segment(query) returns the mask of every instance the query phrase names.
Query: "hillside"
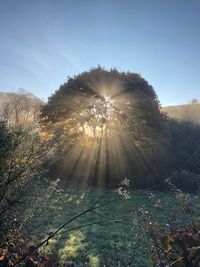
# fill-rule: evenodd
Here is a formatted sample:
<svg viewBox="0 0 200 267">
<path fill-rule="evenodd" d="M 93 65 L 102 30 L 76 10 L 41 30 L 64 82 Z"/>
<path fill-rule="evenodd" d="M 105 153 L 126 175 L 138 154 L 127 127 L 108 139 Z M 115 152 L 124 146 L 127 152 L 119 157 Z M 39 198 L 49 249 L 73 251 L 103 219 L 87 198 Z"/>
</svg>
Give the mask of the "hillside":
<svg viewBox="0 0 200 267">
<path fill-rule="evenodd" d="M 172 106 L 163 107 L 162 110 L 165 113 L 171 118 L 173 118 L 182 121 L 186 121 L 195 123 L 200 124 L 200 103 L 196 100 L 194 100 L 190 102 L 192 103 L 182 105 Z"/>
</svg>

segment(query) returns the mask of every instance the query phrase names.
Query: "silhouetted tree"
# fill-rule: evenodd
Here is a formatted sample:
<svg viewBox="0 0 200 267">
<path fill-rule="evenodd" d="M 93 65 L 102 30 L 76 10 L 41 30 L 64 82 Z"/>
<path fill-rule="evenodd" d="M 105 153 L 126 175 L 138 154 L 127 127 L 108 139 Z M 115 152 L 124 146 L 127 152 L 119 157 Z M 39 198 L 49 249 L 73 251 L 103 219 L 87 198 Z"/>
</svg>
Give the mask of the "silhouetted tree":
<svg viewBox="0 0 200 267">
<path fill-rule="evenodd" d="M 80 174 L 72 175 L 78 165 L 83 177 L 86 162 L 92 161 L 90 168 L 92 170 L 87 179 L 92 179 L 92 183 L 99 183 L 96 181 L 105 180 L 103 184 L 108 185 L 117 183 L 125 175 L 143 177 L 150 172 L 155 174 L 158 163 L 155 165 L 155 156 L 159 151 L 159 158 L 162 158 L 161 154 L 164 154 L 165 148 L 165 144 L 168 134 L 165 117 L 160 111 L 160 105 L 156 94 L 153 88 L 139 74 L 127 72 L 121 73 L 114 69 L 108 71 L 100 67 L 88 71 L 67 80 L 49 99 L 46 105 L 43 106 L 41 113 L 41 123 L 47 133 L 53 135 L 57 129 L 61 128 L 63 132 L 63 139 L 62 148 L 65 147 L 68 151 L 71 146 L 70 158 L 65 157 L 65 163 L 60 164 L 59 172 L 69 176 L 80 176 Z M 80 149 L 84 144 L 86 139 L 92 143 L 97 145 L 98 149 L 86 148 Z M 148 179 L 144 179 L 143 184 L 153 183 Z M 136 183 L 141 184 L 142 180 L 136 179 Z M 89 154 L 93 154 L 93 158 L 89 160 Z M 76 156 L 72 156 L 75 152 L 74 146 L 76 149 Z M 162 144 L 162 151 L 159 150 Z M 65 173 L 68 168 L 68 174 Z"/>
</svg>

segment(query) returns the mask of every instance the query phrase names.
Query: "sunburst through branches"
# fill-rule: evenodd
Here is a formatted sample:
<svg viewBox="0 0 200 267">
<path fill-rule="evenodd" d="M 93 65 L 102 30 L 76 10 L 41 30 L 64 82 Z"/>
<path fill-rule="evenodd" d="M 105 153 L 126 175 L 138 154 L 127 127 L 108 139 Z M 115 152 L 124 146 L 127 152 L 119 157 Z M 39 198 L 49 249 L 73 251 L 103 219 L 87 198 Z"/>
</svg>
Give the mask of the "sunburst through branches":
<svg viewBox="0 0 200 267">
<path fill-rule="evenodd" d="M 110 186 L 118 184 L 123 177 L 136 178 L 135 184 L 140 176 L 150 171 L 156 174 L 156 165 L 153 158 L 150 155 L 151 149 L 155 144 L 154 140 L 158 141 L 163 125 L 162 115 L 159 109 L 159 105 L 156 94 L 149 84 L 137 74 L 131 73 L 120 73 L 115 70 L 107 71 L 101 68 L 97 68 L 79 75 L 70 79 L 52 96 L 44 107 L 42 113 L 42 122 L 47 131 L 53 132 L 58 128 L 62 128 L 62 148 L 66 148 L 63 158 L 52 167 L 52 176 L 59 176 L 64 179 L 78 183 L 93 184 L 103 186 Z M 143 164 L 143 174 L 139 165 Z"/>
</svg>

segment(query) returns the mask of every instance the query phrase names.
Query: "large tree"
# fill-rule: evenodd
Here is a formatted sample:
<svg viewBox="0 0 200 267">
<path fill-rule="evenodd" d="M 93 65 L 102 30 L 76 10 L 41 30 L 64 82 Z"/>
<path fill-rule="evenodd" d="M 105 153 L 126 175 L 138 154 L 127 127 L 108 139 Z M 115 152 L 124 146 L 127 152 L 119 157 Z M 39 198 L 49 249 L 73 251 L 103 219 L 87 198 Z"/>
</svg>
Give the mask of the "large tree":
<svg viewBox="0 0 200 267">
<path fill-rule="evenodd" d="M 46 131 L 52 135 L 57 129 L 62 129 L 63 135 L 63 140 L 62 147 L 67 148 L 65 157 L 59 167 L 59 174 L 68 178 L 85 180 L 90 183 L 109 185 L 118 183 L 123 176 L 135 177 L 139 177 L 150 171 L 156 174 L 156 168 L 153 159 L 161 141 L 166 134 L 166 127 L 164 115 L 160 111 L 160 105 L 156 94 L 153 88 L 139 74 L 127 72 L 121 73 L 114 69 L 108 71 L 100 67 L 88 71 L 67 80 L 49 99 L 46 105 L 42 108 L 41 121 Z M 153 183 L 146 180 L 146 184 Z M 140 184 L 139 179 L 135 182 Z"/>
</svg>

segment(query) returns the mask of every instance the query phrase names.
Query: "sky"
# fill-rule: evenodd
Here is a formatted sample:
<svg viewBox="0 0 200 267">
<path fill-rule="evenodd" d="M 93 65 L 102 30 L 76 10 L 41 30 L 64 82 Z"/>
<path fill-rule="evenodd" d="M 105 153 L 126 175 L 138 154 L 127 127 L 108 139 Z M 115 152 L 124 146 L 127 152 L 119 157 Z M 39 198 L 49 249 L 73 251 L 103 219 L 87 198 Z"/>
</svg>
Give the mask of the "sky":
<svg viewBox="0 0 200 267">
<path fill-rule="evenodd" d="M 107 69 L 116 67 L 119 71 L 129 71 L 139 73 L 154 87 L 162 106 L 186 103 L 195 98 L 200 99 L 200 0 L 0 0 L 0 91 L 15 91 L 22 88 L 45 100 L 66 81 L 67 77 L 75 75 L 99 65 Z"/>
</svg>

